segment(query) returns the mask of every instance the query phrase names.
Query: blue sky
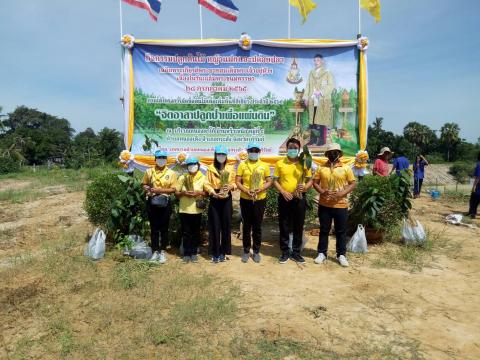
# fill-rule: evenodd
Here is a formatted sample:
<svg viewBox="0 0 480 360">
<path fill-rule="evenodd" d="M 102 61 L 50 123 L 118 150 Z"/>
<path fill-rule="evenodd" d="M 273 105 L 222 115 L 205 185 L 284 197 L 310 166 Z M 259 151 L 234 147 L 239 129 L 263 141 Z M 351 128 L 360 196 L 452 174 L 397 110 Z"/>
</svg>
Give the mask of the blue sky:
<svg viewBox="0 0 480 360">
<path fill-rule="evenodd" d="M 12 111 L 18 105 L 25 105 L 68 119 L 78 132 L 89 126 L 97 130 L 105 126 L 123 130 L 122 109 L 118 99 L 120 94 L 120 65 L 118 0 L 86 0 L 82 1 L 48 0 L 24 0 L 20 1 L 0 1 L 0 32 L 2 36 L 2 50 L 0 54 L 0 104 L 6 113 Z M 417 121 L 438 130 L 444 122 L 456 122 L 461 126 L 461 136 L 475 143 L 480 135 L 479 117 L 480 61 L 480 38 L 477 33 L 480 20 L 480 0 L 449 1 L 427 0 L 382 0 L 382 20 L 378 25 L 366 12 L 362 12 L 362 33 L 371 39 L 368 54 L 370 97 L 370 122 L 377 116 L 384 117 L 385 128 L 400 133 L 408 121 Z M 241 12 L 237 24 L 223 20 L 204 10 L 204 36 L 210 38 L 238 38 L 241 32 L 246 31 L 255 39 L 282 38 L 287 36 L 288 0 L 233 0 Z M 158 23 L 152 22 L 145 11 L 124 4 L 124 33 L 130 33 L 139 38 L 199 38 L 199 13 L 195 0 L 164 0 Z M 358 26 L 356 0 L 317 0 L 318 6 L 303 26 L 296 9 L 292 8 L 292 38 L 311 38 L 352 39 L 356 37 Z"/>
</svg>

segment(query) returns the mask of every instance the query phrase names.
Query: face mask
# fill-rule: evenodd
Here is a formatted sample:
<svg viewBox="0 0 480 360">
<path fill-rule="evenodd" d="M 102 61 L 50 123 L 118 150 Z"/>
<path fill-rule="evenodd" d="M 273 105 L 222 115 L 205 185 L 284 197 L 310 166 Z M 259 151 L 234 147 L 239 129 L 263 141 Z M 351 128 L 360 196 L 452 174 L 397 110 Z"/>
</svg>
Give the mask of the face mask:
<svg viewBox="0 0 480 360">
<path fill-rule="evenodd" d="M 259 157 L 259 153 L 249 152 L 248 155 L 249 160 L 253 161 L 257 161 Z"/>
<path fill-rule="evenodd" d="M 167 161 L 166 159 L 156 159 L 156 163 L 158 167 L 164 167 L 166 165 Z"/>
<path fill-rule="evenodd" d="M 227 158 L 227 156 L 222 154 L 223 155 L 217 155 L 216 158 L 218 162 L 222 164 L 225 163 L 225 162 Z"/>
<path fill-rule="evenodd" d="M 297 158 L 299 153 L 299 150 L 297 149 L 288 149 L 287 152 L 287 156 L 290 158 Z"/>
<path fill-rule="evenodd" d="M 340 156 L 339 154 L 333 153 L 329 153 L 327 156 L 331 164 L 332 163 L 333 163 L 337 161 L 337 160 Z"/>
<path fill-rule="evenodd" d="M 198 165 L 190 165 L 187 167 L 189 172 L 192 173 L 192 174 L 197 172 L 199 167 Z"/>
</svg>

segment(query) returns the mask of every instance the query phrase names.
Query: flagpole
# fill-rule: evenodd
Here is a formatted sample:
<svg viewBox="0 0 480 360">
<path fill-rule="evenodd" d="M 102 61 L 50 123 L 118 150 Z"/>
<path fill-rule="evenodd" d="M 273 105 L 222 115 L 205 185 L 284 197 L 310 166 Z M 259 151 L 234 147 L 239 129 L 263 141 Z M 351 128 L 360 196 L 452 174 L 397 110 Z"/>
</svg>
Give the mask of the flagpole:
<svg viewBox="0 0 480 360">
<path fill-rule="evenodd" d="M 121 99 L 123 103 L 124 89 L 124 67 L 123 52 L 124 50 L 122 46 L 120 46 L 121 54 L 121 60 L 120 64 L 121 68 Z M 122 38 L 123 34 L 123 17 L 122 0 L 119 0 L 119 5 L 120 25 L 120 39 Z"/>
<path fill-rule="evenodd" d="M 291 37 L 291 9 L 290 0 L 287 0 L 288 8 L 288 39 L 292 38 Z"/>
<path fill-rule="evenodd" d="M 361 35 L 361 0 L 358 0 L 358 35 Z"/>
<path fill-rule="evenodd" d="M 202 9 L 202 5 L 199 4 L 199 9 L 200 25 L 200 37 L 202 41 L 203 39 L 203 22 Z"/>
</svg>

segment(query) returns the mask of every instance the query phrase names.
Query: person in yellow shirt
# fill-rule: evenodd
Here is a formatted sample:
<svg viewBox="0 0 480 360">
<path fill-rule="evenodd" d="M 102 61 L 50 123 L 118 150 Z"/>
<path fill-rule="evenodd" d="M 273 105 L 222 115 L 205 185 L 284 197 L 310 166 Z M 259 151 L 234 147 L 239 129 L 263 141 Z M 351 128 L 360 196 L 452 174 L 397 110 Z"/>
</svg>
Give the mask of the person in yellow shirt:
<svg viewBox="0 0 480 360">
<path fill-rule="evenodd" d="M 337 259 L 341 265 L 345 267 L 349 266 L 346 256 L 346 235 L 348 215 L 348 201 L 347 196 L 356 186 L 355 178 L 352 170 L 350 166 L 342 164 L 340 160 L 343 153 L 339 144 L 333 143 L 328 146 L 325 156 L 329 159 L 326 163 L 318 168 L 315 176 L 314 187 L 320 193 L 319 200 L 318 213 L 320 224 L 320 230 L 318 248 L 318 255 L 315 260 L 315 264 L 321 264 L 327 259 L 328 243 L 328 239 L 333 219 L 334 223 L 336 238 L 336 249 Z"/>
<path fill-rule="evenodd" d="M 301 255 L 301 250 L 306 208 L 306 203 L 304 193 L 310 189 L 313 183 L 311 169 L 307 170 L 303 167 L 299 160 L 299 155 L 301 144 L 299 140 L 291 137 L 286 143 L 287 151 L 287 156 L 276 163 L 273 178 L 273 184 L 279 193 L 278 200 L 279 228 L 280 232 L 280 248 L 282 253 L 278 261 L 283 264 L 287 262 L 290 256 L 296 263 L 305 263 L 304 259 Z M 293 229 L 292 255 L 289 254 L 289 237 L 290 229 Z"/>
<path fill-rule="evenodd" d="M 153 168 L 150 168 L 145 171 L 142 183 L 144 189 L 147 195 L 147 211 L 150 223 L 151 237 L 151 245 L 153 254 L 150 260 L 162 263 L 166 263 L 166 256 L 165 252 L 168 241 L 168 233 L 169 225 L 172 209 L 170 197 L 175 191 L 176 173 L 166 167 L 168 155 L 166 151 L 157 150 L 154 155 L 156 164 Z"/>
<path fill-rule="evenodd" d="M 177 183 L 175 193 L 179 200 L 179 212 L 182 231 L 183 253 L 183 261 L 186 263 L 190 261 L 195 263 L 198 262 L 198 248 L 200 241 L 200 236 L 201 220 L 202 214 L 205 209 L 205 202 L 204 198 L 207 194 L 204 190 L 205 176 L 199 171 L 200 167 L 199 160 L 195 157 L 189 157 L 186 161 L 188 172 L 180 177 Z"/>
<path fill-rule="evenodd" d="M 208 215 L 209 241 L 209 251 L 212 256 L 212 263 L 222 262 L 226 260 L 226 255 L 231 255 L 231 238 L 232 206 L 232 191 L 236 189 L 235 178 L 235 171 L 233 166 L 227 164 L 228 149 L 222 145 L 217 145 L 214 150 L 214 162 L 207 168 L 205 184 L 204 188 L 210 196 Z"/>
<path fill-rule="evenodd" d="M 243 248 L 244 252 L 241 259 L 244 263 L 248 262 L 252 245 L 251 239 L 253 238 L 253 253 L 252 257 L 255 263 L 261 262 L 260 252 L 262 232 L 262 224 L 265 210 L 266 200 L 266 190 L 271 186 L 272 182 L 269 165 L 258 159 L 262 148 L 255 142 L 250 142 L 247 146 L 248 159 L 238 166 L 236 177 L 236 184 L 241 193 L 240 204 L 243 226 Z"/>
</svg>

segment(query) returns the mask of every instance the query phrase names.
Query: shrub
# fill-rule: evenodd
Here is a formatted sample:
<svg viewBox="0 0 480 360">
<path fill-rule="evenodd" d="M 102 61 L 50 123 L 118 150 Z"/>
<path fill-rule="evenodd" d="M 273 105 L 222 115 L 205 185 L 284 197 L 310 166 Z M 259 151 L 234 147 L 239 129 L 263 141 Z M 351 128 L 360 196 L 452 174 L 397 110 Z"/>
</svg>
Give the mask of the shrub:
<svg viewBox="0 0 480 360">
<path fill-rule="evenodd" d="M 20 163 L 14 159 L 8 156 L 4 157 L 0 157 L 0 174 L 5 174 L 17 172 L 20 170 Z"/>
<path fill-rule="evenodd" d="M 472 176 L 474 169 L 471 163 L 461 162 L 455 162 L 450 168 L 449 172 L 455 179 L 458 183 L 467 183 L 470 176 Z"/>
</svg>

